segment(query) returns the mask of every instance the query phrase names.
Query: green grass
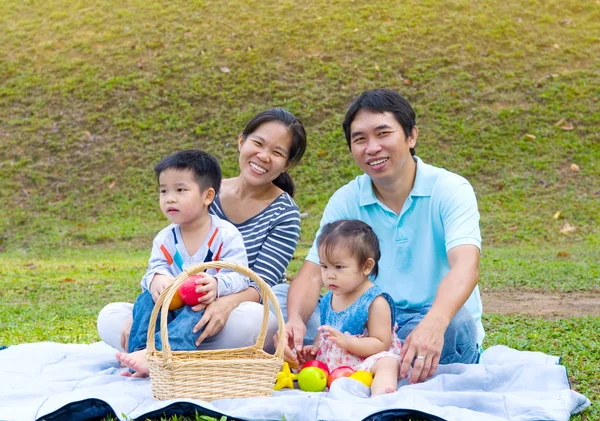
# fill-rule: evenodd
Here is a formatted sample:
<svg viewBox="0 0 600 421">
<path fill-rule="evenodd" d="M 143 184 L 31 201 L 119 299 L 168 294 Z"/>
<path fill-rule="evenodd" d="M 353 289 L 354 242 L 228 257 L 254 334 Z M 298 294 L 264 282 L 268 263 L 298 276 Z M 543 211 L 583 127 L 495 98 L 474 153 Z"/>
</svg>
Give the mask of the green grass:
<svg viewBox="0 0 600 421">
<path fill-rule="evenodd" d="M 38 341 L 95 342 L 95 315 L 106 301 L 134 299 L 153 235 L 166 223 L 158 210 L 152 167 L 163 155 L 188 146 L 205 148 L 220 158 L 225 175 L 236 175 L 235 138 L 254 113 L 273 106 L 285 106 L 301 118 L 308 130 L 309 148 L 301 164 L 291 172 L 297 184 L 297 203 L 308 216 L 302 221 L 301 241 L 288 272 L 292 275 L 299 269 L 329 195 L 359 173 L 347 149 L 340 124 L 351 99 L 365 88 L 392 87 L 403 93 L 416 107 L 420 134 L 416 152 L 426 161 L 466 176 L 475 188 L 479 202 L 484 249 L 481 268 L 481 286 L 487 289 L 520 288 L 567 292 L 599 290 L 600 190 L 600 10 L 596 1 L 564 0 L 455 1 L 439 0 L 392 2 L 382 0 L 242 1 L 149 2 L 0 0 L 0 223 L 0 344 Z M 488 342 L 563 355 L 574 385 L 596 403 L 600 397 L 597 375 L 599 331 L 598 318 L 558 320 L 487 315 Z M 600 419 L 597 407 L 587 411 L 587 419 Z M 566 222 L 577 229 L 568 235 L 560 232 Z"/>
</svg>

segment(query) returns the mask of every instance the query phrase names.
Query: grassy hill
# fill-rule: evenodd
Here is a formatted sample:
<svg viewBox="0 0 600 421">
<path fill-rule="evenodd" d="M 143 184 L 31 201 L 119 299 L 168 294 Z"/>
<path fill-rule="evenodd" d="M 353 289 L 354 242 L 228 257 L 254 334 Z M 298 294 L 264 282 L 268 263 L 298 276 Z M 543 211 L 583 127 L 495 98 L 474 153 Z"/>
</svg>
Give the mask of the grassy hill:
<svg viewBox="0 0 600 421">
<path fill-rule="evenodd" d="M 134 299 L 153 237 L 167 222 L 160 213 L 152 167 L 164 155 L 183 148 L 200 147 L 220 158 L 226 177 L 237 174 L 236 136 L 255 113 L 273 106 L 285 106 L 306 124 L 309 148 L 301 164 L 291 172 L 298 186 L 296 200 L 303 213 L 301 241 L 289 273 L 298 270 L 330 194 L 360 173 L 348 152 L 341 128 L 344 113 L 354 97 L 367 88 L 388 87 L 398 90 L 415 105 L 420 134 L 416 153 L 427 162 L 461 174 L 471 181 L 478 197 L 484 246 L 480 284 L 483 289 L 524 288 L 537 291 L 599 291 L 598 251 L 600 240 L 600 7 L 598 1 L 564 0 L 515 0 L 503 1 L 434 0 L 393 2 L 381 0 L 141 1 L 0 0 L 0 345 L 31 341 L 89 342 L 96 340 L 95 316 L 105 302 Z M 596 373 L 600 360 L 600 317 L 553 319 L 488 314 L 484 319 L 489 345 L 497 343 L 564 356 L 574 387 L 595 401 L 600 397 L 600 384 Z M 585 415 L 600 420 L 595 407 Z"/>
</svg>

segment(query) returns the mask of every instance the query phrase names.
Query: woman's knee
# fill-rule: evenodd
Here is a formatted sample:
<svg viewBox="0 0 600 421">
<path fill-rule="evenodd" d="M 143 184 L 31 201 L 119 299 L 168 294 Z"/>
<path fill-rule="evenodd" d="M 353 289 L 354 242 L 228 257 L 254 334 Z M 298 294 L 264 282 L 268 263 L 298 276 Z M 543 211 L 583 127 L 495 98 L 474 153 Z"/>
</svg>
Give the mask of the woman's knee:
<svg viewBox="0 0 600 421">
<path fill-rule="evenodd" d="M 108 304 L 100 311 L 97 320 L 97 327 L 100 338 L 106 343 L 116 349 L 122 350 L 121 343 L 121 331 L 124 324 L 131 318 L 133 305 L 130 303 L 119 302 Z"/>
</svg>

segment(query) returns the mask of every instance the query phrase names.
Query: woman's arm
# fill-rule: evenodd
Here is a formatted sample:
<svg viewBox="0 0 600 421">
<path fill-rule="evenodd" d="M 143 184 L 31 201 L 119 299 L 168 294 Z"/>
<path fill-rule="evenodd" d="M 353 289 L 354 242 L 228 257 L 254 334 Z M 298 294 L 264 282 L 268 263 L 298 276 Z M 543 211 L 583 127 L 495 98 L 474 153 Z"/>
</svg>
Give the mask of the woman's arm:
<svg viewBox="0 0 600 421">
<path fill-rule="evenodd" d="M 372 303 L 369 309 L 369 313 L 367 325 L 368 337 L 358 337 L 341 333 L 340 331 L 329 326 L 321 326 L 319 329 L 323 338 L 327 337 L 342 348 L 354 354 L 364 358 L 390 349 L 392 338 L 392 326 L 390 305 L 383 296 L 378 296 Z"/>
<path fill-rule="evenodd" d="M 256 256 L 255 260 L 251 269 L 271 286 L 280 283 L 289 264 L 292 258 L 298 242 L 300 233 L 300 218 L 299 209 L 295 206 L 291 206 L 280 213 L 272 223 L 272 225 Z"/>
</svg>

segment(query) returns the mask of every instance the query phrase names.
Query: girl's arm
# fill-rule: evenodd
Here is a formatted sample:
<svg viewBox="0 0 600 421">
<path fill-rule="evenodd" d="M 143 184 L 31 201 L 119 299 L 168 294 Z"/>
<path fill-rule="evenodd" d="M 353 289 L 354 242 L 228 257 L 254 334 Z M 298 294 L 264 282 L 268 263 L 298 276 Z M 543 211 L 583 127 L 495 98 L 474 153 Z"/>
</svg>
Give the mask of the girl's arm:
<svg viewBox="0 0 600 421">
<path fill-rule="evenodd" d="M 383 296 L 377 296 L 369 308 L 369 313 L 367 325 L 369 337 L 357 337 L 344 334 L 337 330 L 329 326 L 322 326 L 319 328 L 323 337 L 327 337 L 342 348 L 352 353 L 364 358 L 390 349 L 392 338 L 392 325 L 390 305 Z"/>
</svg>

